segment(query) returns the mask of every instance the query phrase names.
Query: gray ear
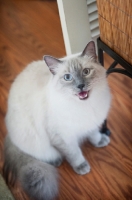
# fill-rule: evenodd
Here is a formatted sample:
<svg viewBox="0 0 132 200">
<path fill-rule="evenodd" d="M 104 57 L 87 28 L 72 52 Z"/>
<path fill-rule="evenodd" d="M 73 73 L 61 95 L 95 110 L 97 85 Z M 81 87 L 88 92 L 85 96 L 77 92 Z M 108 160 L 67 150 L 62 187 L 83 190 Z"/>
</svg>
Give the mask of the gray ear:
<svg viewBox="0 0 132 200">
<path fill-rule="evenodd" d="M 45 62 L 49 68 L 49 69 L 53 75 L 57 74 L 55 72 L 56 67 L 57 69 L 58 64 L 62 63 L 62 61 L 59 61 L 61 60 L 55 58 L 51 56 L 46 55 L 46 56 L 43 57 L 43 58 Z"/>
<path fill-rule="evenodd" d="M 82 56 L 86 56 L 85 55 L 92 57 L 95 61 L 96 59 L 96 52 L 95 45 L 94 41 L 90 41 L 87 45 L 82 53 Z"/>
</svg>

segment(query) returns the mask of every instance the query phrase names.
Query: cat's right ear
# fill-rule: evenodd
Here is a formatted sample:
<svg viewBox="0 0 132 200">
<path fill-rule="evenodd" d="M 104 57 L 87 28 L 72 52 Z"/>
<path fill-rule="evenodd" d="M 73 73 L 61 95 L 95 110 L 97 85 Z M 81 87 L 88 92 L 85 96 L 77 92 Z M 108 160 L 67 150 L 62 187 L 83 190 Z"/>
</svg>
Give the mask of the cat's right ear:
<svg viewBox="0 0 132 200">
<path fill-rule="evenodd" d="M 91 57 L 95 62 L 97 58 L 96 53 L 95 45 L 94 41 L 90 41 L 85 48 L 82 53 L 82 56 L 88 55 L 86 56 Z"/>
<path fill-rule="evenodd" d="M 63 62 L 61 61 L 60 60 L 55 58 L 51 56 L 46 55 L 46 56 L 43 57 L 43 58 L 45 62 L 49 68 L 49 69 L 54 76 L 56 73 L 56 69 L 59 64 Z"/>
</svg>

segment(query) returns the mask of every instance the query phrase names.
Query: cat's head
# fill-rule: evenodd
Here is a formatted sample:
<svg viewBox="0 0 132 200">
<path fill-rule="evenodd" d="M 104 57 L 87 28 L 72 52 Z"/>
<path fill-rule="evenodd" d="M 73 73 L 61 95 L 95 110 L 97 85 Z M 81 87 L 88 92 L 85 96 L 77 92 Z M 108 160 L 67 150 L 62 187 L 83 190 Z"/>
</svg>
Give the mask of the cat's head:
<svg viewBox="0 0 132 200">
<path fill-rule="evenodd" d="M 87 44 L 87 45 L 81 55 L 70 58 L 68 57 L 64 58 L 63 60 L 54 58 L 55 57 L 48 56 L 44 56 L 44 59 L 49 69 L 53 75 L 53 79 L 56 89 L 61 89 L 64 93 L 68 94 L 67 93 L 81 100 L 87 99 L 90 95 L 91 90 L 93 90 L 102 80 L 106 79 L 106 76 L 105 69 L 97 62 L 96 57 L 95 43 L 92 41 Z"/>
</svg>

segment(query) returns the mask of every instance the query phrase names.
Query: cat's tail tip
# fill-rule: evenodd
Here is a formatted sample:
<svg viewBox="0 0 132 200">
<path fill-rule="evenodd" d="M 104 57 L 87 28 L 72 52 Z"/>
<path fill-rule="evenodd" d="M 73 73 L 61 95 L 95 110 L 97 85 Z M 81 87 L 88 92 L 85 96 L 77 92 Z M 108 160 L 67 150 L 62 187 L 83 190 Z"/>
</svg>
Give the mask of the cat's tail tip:
<svg viewBox="0 0 132 200">
<path fill-rule="evenodd" d="M 38 163 L 30 163 L 22 167 L 21 174 L 20 172 L 19 178 L 22 185 L 22 186 L 27 193 L 31 197 L 35 200 L 53 200 L 58 194 L 58 173 L 55 167 L 52 166 L 46 163 L 40 162 Z"/>
</svg>

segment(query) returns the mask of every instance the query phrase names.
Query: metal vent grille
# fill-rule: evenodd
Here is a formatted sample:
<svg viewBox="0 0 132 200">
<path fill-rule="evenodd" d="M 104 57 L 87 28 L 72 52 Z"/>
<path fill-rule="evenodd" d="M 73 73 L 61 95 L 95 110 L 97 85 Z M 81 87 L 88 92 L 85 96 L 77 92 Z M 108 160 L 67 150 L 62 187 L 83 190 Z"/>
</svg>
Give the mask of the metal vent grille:
<svg viewBox="0 0 132 200">
<path fill-rule="evenodd" d="M 87 4 L 88 11 L 89 21 L 89 25 L 91 34 L 91 38 L 94 39 L 98 37 L 100 33 L 99 29 L 98 16 L 97 7 L 96 0 L 86 0 Z"/>
</svg>

